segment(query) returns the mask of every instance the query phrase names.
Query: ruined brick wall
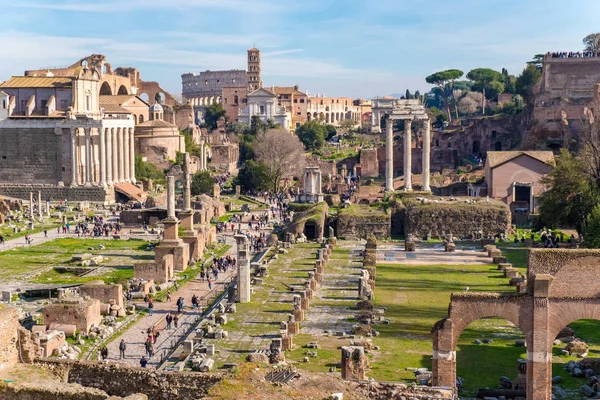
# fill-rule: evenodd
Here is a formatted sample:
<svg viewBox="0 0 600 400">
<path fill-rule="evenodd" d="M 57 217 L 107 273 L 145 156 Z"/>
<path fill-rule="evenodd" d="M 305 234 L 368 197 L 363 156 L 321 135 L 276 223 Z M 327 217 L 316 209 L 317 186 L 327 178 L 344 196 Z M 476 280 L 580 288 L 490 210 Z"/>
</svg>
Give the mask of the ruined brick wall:
<svg viewBox="0 0 600 400">
<path fill-rule="evenodd" d="M 42 386 L 44 387 L 36 387 L 29 385 L 25 386 L 17 383 L 0 385 L 0 399 L 5 400 L 54 400 L 58 399 L 63 400 L 105 400 L 109 398 L 107 394 L 101 390 L 93 388 L 88 388 L 72 385 L 56 385 L 53 387 Z"/>
<path fill-rule="evenodd" d="M 88 187 L 76 187 L 72 188 L 53 185 L 18 184 L 0 184 L 0 195 L 29 200 L 30 192 L 33 192 L 35 197 L 38 191 L 42 191 L 42 200 L 58 201 L 63 200 L 75 201 L 108 202 L 115 202 L 114 188 Z"/>
<path fill-rule="evenodd" d="M 428 204 L 421 204 L 418 200 L 408 199 L 403 199 L 406 209 L 404 227 L 405 234 L 411 233 L 417 237 L 425 237 L 430 231 L 432 238 L 442 238 L 442 231 L 446 234 L 451 233 L 455 236 L 461 238 L 471 238 L 472 233 L 481 231 L 484 236 L 494 235 L 507 232 L 511 223 L 511 216 L 509 207 L 501 202 L 495 201 L 486 202 L 482 200 L 475 204 L 467 204 L 460 200 L 444 203 L 435 203 L 429 199 Z"/>
<path fill-rule="evenodd" d="M 349 208 L 345 208 L 340 211 L 337 220 L 337 236 L 341 238 L 349 238 L 353 237 L 366 239 L 372 234 L 379 238 L 385 238 L 390 237 L 391 219 L 391 215 L 380 209 L 376 209 L 366 206 L 353 205 Z"/>
<path fill-rule="evenodd" d="M 177 399 L 198 399 L 207 396 L 209 389 L 223 379 L 223 375 L 188 372 L 163 372 L 152 369 L 146 369 L 134 367 L 127 367 L 114 364 L 98 364 L 94 362 L 63 360 L 40 359 L 35 363 L 43 368 L 50 370 L 70 383 L 76 382 L 84 386 L 100 388 L 110 395 L 125 396 L 137 393 L 143 393 L 147 395 L 149 400 Z"/>
<path fill-rule="evenodd" d="M 79 287 L 79 292 L 82 297 L 89 296 L 90 298 L 99 300 L 102 303 L 108 303 L 112 300 L 115 300 L 116 305 L 122 307 L 123 305 L 123 292 L 121 284 L 88 283 Z"/>
<path fill-rule="evenodd" d="M 54 303 L 47 306 L 43 311 L 44 323 L 46 325 L 54 324 L 75 325 L 78 331 L 88 332 L 93 325 L 100 325 L 102 318 L 100 311 L 100 301 L 95 299 L 88 300 L 84 300 L 80 298 L 76 298 Z"/>
<path fill-rule="evenodd" d="M 220 171 L 229 172 L 233 173 L 237 171 L 237 165 L 239 158 L 239 145 L 236 143 L 229 143 L 231 144 L 217 145 L 211 145 L 211 156 L 210 166 L 214 166 L 216 168 Z"/>
<path fill-rule="evenodd" d="M 25 183 L 56 184 L 62 180 L 63 149 L 62 136 L 55 134 L 54 128 L 35 128 L 0 128 L 0 171 L 0 183 Z"/>
<path fill-rule="evenodd" d="M 379 177 L 379 165 L 377 149 L 362 149 L 360 153 L 360 158 L 361 176 L 365 178 Z"/>
<path fill-rule="evenodd" d="M 19 359 L 17 343 L 18 339 L 18 328 L 19 326 L 17 310 L 12 307 L 0 306 L 0 368 L 8 366 L 17 363 Z"/>
</svg>

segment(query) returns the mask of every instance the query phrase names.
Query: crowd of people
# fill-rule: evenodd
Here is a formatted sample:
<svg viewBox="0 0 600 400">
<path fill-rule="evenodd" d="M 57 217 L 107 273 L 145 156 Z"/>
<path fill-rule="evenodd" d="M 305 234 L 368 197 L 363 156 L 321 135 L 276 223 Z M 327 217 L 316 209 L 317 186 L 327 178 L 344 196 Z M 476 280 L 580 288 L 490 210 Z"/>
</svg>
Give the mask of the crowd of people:
<svg viewBox="0 0 600 400">
<path fill-rule="evenodd" d="M 556 52 L 548 53 L 551 57 L 552 58 L 585 58 L 600 57 L 600 52 L 587 52 L 583 51 L 585 52 Z"/>
</svg>

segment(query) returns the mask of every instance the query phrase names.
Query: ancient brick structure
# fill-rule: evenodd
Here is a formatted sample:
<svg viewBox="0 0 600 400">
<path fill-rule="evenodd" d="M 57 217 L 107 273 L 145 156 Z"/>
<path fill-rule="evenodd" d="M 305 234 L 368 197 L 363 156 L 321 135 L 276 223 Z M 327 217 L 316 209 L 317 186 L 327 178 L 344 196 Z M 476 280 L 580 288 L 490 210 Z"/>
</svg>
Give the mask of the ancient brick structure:
<svg viewBox="0 0 600 400">
<path fill-rule="evenodd" d="M 161 400 L 167 398 L 202 398 L 208 395 L 208 390 L 223 379 L 222 375 L 190 372 L 164 372 L 153 369 L 148 369 L 133 367 L 127 367 L 117 364 L 99 364 L 95 362 L 45 359 L 40 359 L 35 362 L 39 367 L 49 370 L 69 383 L 77 383 L 86 387 L 99 387 L 110 395 L 125 396 L 141 393 L 147 395 L 149 400 Z"/>
<path fill-rule="evenodd" d="M 49 305 L 43 310 L 44 324 L 59 329 L 56 325 L 62 325 L 75 326 L 77 331 L 89 332 L 91 327 L 100 325 L 102 318 L 100 310 L 100 300 L 92 299 L 87 300 L 79 297 L 75 297 L 55 302 Z"/>
<path fill-rule="evenodd" d="M 219 171 L 226 172 L 236 173 L 238 169 L 237 165 L 239 160 L 239 145 L 236 143 L 229 143 L 225 144 L 211 145 L 211 153 L 212 157 L 210 165 L 214 167 Z"/>
<path fill-rule="evenodd" d="M 91 281 L 79 287 L 79 294 L 83 297 L 88 297 L 99 300 L 103 304 L 114 302 L 117 309 L 123 307 L 123 292 L 121 284 L 106 284 L 102 281 Z"/>
<path fill-rule="evenodd" d="M 17 348 L 18 334 L 17 328 L 19 325 L 17 309 L 9 307 L 0 306 L 0 368 L 2 368 L 15 363 L 18 362 L 18 346 Z"/>
<path fill-rule="evenodd" d="M 436 323 L 432 330 L 433 340 L 433 386 L 456 386 L 456 346 L 460 335 L 464 328 L 472 322 L 485 317 L 497 317 L 506 319 L 519 327 L 524 334 L 527 345 L 527 398 L 535 400 L 548 400 L 552 398 L 552 348 L 553 342 L 560 331 L 569 324 L 581 319 L 600 319 L 600 305 L 598 301 L 600 282 L 596 279 L 597 271 L 600 266 L 600 250 L 588 250 L 535 249 L 530 251 L 528 259 L 527 290 L 526 294 L 474 293 L 452 294 L 448 317 Z"/>
<path fill-rule="evenodd" d="M 341 371 L 342 379 L 351 380 L 364 380 L 366 377 L 366 367 L 368 362 L 364 352 L 364 348 L 356 346 L 341 346 Z"/>
</svg>

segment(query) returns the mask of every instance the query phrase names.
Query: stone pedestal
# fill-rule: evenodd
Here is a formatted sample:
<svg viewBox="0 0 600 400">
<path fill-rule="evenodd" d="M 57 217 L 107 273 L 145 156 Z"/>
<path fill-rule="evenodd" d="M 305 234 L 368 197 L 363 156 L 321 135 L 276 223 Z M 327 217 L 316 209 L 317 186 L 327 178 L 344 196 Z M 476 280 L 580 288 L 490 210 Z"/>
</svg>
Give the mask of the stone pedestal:
<svg viewBox="0 0 600 400">
<path fill-rule="evenodd" d="M 413 252 L 417 249 L 416 248 L 415 242 L 409 241 L 405 241 L 405 251 L 408 252 Z"/>
<path fill-rule="evenodd" d="M 192 259 L 199 260 L 203 253 L 204 247 L 202 242 L 200 239 L 198 232 L 194 230 L 193 223 L 194 212 L 191 210 L 185 210 L 180 213 L 181 221 L 181 225 L 184 229 L 182 236 L 182 240 L 188 245 L 189 251 L 189 258 Z"/>
<path fill-rule="evenodd" d="M 456 248 L 456 246 L 454 242 L 448 242 L 446 243 L 445 244 L 445 252 L 455 252 Z"/>
<path fill-rule="evenodd" d="M 300 322 L 304 321 L 304 310 L 300 309 L 302 308 L 297 308 L 292 311 L 292 315 L 294 315 L 294 317 L 295 321 Z"/>
<path fill-rule="evenodd" d="M 341 362 L 342 366 L 341 369 L 342 379 L 349 380 L 365 380 L 366 378 L 365 371 L 366 361 L 363 347 L 353 346 L 343 346 L 341 349 Z"/>
</svg>

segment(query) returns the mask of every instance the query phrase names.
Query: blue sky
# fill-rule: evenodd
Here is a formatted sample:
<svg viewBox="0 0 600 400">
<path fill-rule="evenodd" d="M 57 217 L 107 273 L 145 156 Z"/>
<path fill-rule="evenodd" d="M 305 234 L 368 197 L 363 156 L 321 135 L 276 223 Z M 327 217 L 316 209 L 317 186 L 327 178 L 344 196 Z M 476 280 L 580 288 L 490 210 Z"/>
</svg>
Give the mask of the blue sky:
<svg viewBox="0 0 600 400">
<path fill-rule="evenodd" d="M 476 67 L 505 68 L 517 75 L 533 55 L 551 50 L 581 50 L 584 35 L 600 30 L 600 0 L 430 0 L 173 0 L 0 0 L 0 81 L 22 73 L 26 69 L 68 65 L 92 53 L 104 54 L 113 66 L 133 66 L 139 69 L 143 80 L 155 80 L 174 95 L 181 95 L 181 73 L 246 67 L 246 50 L 255 45 L 262 51 L 263 80 L 265 85 L 298 85 L 311 94 L 323 93 L 327 96 L 369 97 L 428 89 L 423 77 L 441 69 L 458 68 L 466 72 Z"/>
</svg>

